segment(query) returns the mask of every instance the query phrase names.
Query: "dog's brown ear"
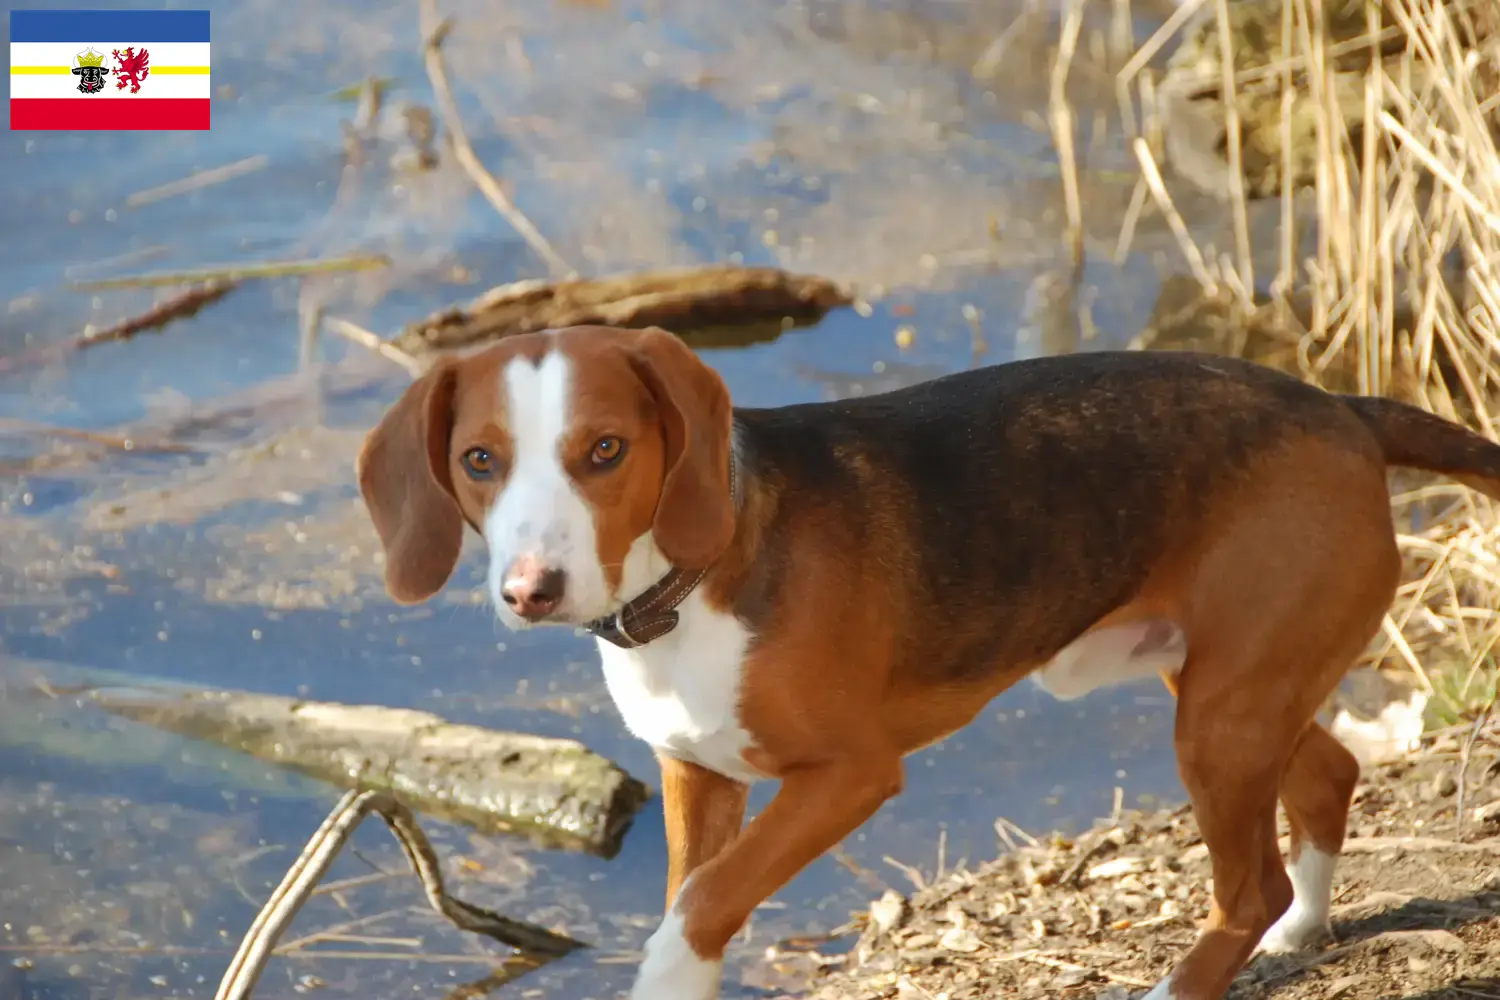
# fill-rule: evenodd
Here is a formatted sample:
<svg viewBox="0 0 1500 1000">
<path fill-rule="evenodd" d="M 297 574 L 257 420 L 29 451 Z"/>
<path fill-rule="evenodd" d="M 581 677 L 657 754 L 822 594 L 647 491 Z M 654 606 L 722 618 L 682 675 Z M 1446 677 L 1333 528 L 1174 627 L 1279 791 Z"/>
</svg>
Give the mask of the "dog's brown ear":
<svg viewBox="0 0 1500 1000">
<path fill-rule="evenodd" d="M 406 390 L 367 437 L 355 464 L 359 487 L 386 555 L 385 581 L 389 595 L 399 603 L 414 604 L 426 600 L 442 588 L 456 567 L 462 544 L 464 521 L 454 493 L 449 464 L 449 447 L 457 363 L 447 358 L 438 361 Z"/>
<path fill-rule="evenodd" d="M 728 485 L 732 409 L 729 393 L 721 378 L 675 335 L 655 327 L 642 330 L 632 349 L 632 364 L 656 400 L 665 432 L 665 476 L 654 518 L 653 533 L 657 545 L 674 565 L 688 569 L 706 567 L 725 551 L 734 537 L 735 516 Z"/>
</svg>

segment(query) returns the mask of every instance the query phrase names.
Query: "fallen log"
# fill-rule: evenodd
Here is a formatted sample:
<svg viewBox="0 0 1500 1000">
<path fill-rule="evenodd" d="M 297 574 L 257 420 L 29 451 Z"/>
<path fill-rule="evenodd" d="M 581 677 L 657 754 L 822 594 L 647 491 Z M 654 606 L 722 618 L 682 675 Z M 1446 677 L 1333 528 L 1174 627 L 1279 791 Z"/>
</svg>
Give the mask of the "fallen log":
<svg viewBox="0 0 1500 1000">
<path fill-rule="evenodd" d="M 591 324 L 631 327 L 661 326 L 688 339 L 696 331 L 759 326 L 773 335 L 786 325 L 813 324 L 834 307 L 850 305 L 854 300 L 851 292 L 831 280 L 817 276 L 792 274 L 775 268 L 711 267 L 661 270 L 554 282 L 529 280 L 496 287 L 463 306 L 446 309 L 411 324 L 390 341 L 397 348 L 413 355 L 468 347 L 542 329 Z"/>
<path fill-rule="evenodd" d="M 247 692 L 221 691 L 163 695 L 95 691 L 92 698 L 105 710 L 171 732 L 222 745 L 350 790 L 388 791 L 409 808 L 491 833 L 517 834 L 545 847 L 576 850 L 606 858 L 614 857 L 636 812 L 651 793 L 644 784 L 577 741 L 500 731 L 451 722 L 428 712 L 377 706 L 315 702 Z"/>
</svg>

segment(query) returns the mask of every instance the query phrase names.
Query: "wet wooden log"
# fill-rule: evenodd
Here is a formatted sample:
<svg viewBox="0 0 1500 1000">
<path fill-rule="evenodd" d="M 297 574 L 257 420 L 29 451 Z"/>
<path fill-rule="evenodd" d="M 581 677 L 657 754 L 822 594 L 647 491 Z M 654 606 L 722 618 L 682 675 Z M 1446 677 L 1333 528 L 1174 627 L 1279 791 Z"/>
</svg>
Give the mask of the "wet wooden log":
<svg viewBox="0 0 1500 1000">
<path fill-rule="evenodd" d="M 660 326 L 685 337 L 696 331 L 737 327 L 780 328 L 785 325 L 807 325 L 820 319 L 831 309 L 853 303 L 851 292 L 829 279 L 768 268 L 712 266 L 699 268 L 661 270 L 554 282 L 533 280 L 499 286 L 463 306 L 448 309 L 411 324 L 391 341 L 396 347 L 413 355 L 470 347 L 537 330 L 589 324 L 635 327 Z"/>
<path fill-rule="evenodd" d="M 378 706 L 316 702 L 246 692 L 218 691 L 166 695 L 96 692 L 93 698 L 107 711 L 175 733 L 229 747 L 344 788 L 389 791 L 413 810 L 468 825 L 482 832 L 521 835 L 542 846 L 580 851 L 607 858 L 614 857 L 635 814 L 651 793 L 644 784 L 577 741 L 493 730 L 449 721 L 431 713 Z"/>
</svg>

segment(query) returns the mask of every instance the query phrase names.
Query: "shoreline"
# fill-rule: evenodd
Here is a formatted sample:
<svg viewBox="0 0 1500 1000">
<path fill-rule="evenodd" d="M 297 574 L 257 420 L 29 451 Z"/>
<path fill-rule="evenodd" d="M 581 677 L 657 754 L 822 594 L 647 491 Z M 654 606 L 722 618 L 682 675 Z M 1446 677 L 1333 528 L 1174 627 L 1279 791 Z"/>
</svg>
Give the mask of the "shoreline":
<svg viewBox="0 0 1500 1000">
<path fill-rule="evenodd" d="M 890 891 L 856 918 L 860 937 L 845 957 L 802 954 L 820 969 L 803 990 L 780 1000 L 975 1000 L 992 997 L 1133 997 L 1159 982 L 1188 949 L 1209 906 L 1209 866 L 1190 806 L 1154 810 L 1120 810 L 1073 839 L 1049 834 L 984 864 L 954 871 L 910 896 Z M 1414 752 L 1364 768 L 1351 811 L 1346 845 L 1335 877 L 1332 942 L 1288 956 L 1256 956 L 1238 977 L 1227 995 L 1236 1000 L 1273 996 L 1290 1000 L 1420 997 L 1424 1000 L 1478 1000 L 1500 996 L 1500 720 L 1486 719 L 1482 724 L 1429 733 Z M 1285 850 L 1285 816 L 1278 818 Z"/>
</svg>

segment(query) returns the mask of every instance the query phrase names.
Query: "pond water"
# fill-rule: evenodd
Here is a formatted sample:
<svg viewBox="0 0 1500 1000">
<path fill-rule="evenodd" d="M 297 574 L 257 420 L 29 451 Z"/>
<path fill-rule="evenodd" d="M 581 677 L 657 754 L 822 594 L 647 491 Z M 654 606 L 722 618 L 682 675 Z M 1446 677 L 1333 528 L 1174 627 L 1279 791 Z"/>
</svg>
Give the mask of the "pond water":
<svg viewBox="0 0 1500 1000">
<path fill-rule="evenodd" d="M 0 832 L 0 999 L 209 996 L 255 912 L 339 793 L 324 785 L 38 695 L 37 683 L 162 681 L 426 709 L 456 720 L 579 738 L 654 786 L 657 767 L 606 700 L 590 641 L 559 631 L 509 635 L 476 600 L 482 565 L 471 548 L 459 578 L 430 606 L 401 610 L 385 597 L 351 467 L 361 437 L 407 381 L 401 370 L 328 334 L 305 344 L 298 317 L 315 306 L 383 333 L 491 286 L 546 271 L 446 154 L 432 171 L 404 171 L 401 102 L 431 105 L 415 3 L 215 1 L 213 13 L 213 129 L 205 133 L 7 133 L 0 137 Z M 1043 116 L 1058 12 L 1039 3 L 842 0 L 776 3 L 522 1 L 444 4 L 456 27 L 445 50 L 474 147 L 563 256 L 582 273 L 709 261 L 767 263 L 862 283 L 874 304 L 762 342 L 703 350 L 742 404 L 765 405 L 879 390 L 967 366 L 1057 350 L 1123 345 L 1145 322 L 1171 243 L 1163 225 L 1146 222 L 1122 263 L 1109 258 L 1134 179 L 1114 108 L 1112 72 L 1083 59 L 1070 88 L 1081 123 L 1089 245 L 1079 338 L 1049 293 L 1067 271 L 1058 170 Z M 725 998 L 761 996 L 776 980 L 760 956 L 777 939 L 831 931 L 888 886 L 1002 849 L 997 817 L 1031 830 L 1080 828 L 1124 798 L 1181 797 L 1170 752 L 1171 702 L 1158 686 L 1133 687 L 1060 705 L 1026 684 L 1003 695 L 970 727 L 908 761 L 908 791 L 774 898 L 736 943 Z M 460 895 L 557 927 L 597 945 L 494 992 L 574 1000 L 617 995 L 659 911 L 664 865 L 660 803 L 649 802 L 613 861 L 540 851 L 427 819 Z M 289 937 L 345 925 L 337 936 L 273 961 L 256 995 L 482 996 L 495 950 L 432 917 L 388 836 L 371 823 L 329 877 L 357 881 L 312 901 Z M 47 349 L 151 306 L 155 289 L 79 290 L 71 283 L 147 272 L 354 254 L 385 255 L 381 269 L 251 281 L 194 317 L 122 342 L 64 354 Z M 345 91 L 368 75 L 389 81 L 363 161 L 349 165 L 342 126 L 357 110 Z M 1092 54 L 1122 29 L 1139 43 L 1161 22 L 1163 9 L 1095 4 L 1083 33 Z M 230 165 L 226 178 L 179 194 L 154 189 Z"/>
</svg>

